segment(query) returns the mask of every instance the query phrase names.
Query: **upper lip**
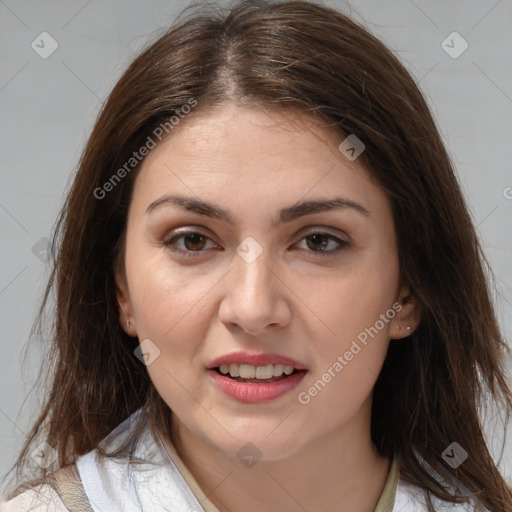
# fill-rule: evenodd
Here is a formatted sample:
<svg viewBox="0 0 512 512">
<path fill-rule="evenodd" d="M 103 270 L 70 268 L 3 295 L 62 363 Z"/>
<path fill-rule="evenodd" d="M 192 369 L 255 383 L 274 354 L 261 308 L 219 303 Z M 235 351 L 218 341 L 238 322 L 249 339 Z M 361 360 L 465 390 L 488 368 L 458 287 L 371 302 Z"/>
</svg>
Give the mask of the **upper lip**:
<svg viewBox="0 0 512 512">
<path fill-rule="evenodd" d="M 209 363 L 208 368 L 209 369 L 217 368 L 223 364 L 247 364 L 255 366 L 264 366 L 270 364 L 281 364 L 285 366 L 291 366 L 298 370 L 306 370 L 306 367 L 302 364 L 288 357 L 273 353 L 265 353 L 253 354 L 243 351 L 237 351 L 218 357 Z"/>
</svg>

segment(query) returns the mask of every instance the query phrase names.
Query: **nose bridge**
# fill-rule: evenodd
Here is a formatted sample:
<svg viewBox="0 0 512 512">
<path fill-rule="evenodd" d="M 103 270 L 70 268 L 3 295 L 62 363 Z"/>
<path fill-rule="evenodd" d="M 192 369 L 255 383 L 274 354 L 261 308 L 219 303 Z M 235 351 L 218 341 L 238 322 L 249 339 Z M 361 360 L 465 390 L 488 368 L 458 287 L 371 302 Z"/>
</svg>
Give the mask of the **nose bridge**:
<svg viewBox="0 0 512 512">
<path fill-rule="evenodd" d="M 236 294 L 239 300 L 251 302 L 263 302 L 271 300 L 274 293 L 275 286 L 273 273 L 269 267 L 269 258 L 267 253 L 263 249 L 258 255 L 252 247 L 247 258 L 242 251 L 242 243 L 237 250 L 237 255 L 234 259 L 234 269 L 231 288 Z"/>
<path fill-rule="evenodd" d="M 289 311 L 279 279 L 274 275 L 275 271 L 270 263 L 270 255 L 263 249 L 256 251 L 254 246 L 244 247 L 241 243 L 233 260 L 233 269 L 230 273 L 219 313 L 221 320 L 227 324 L 236 324 L 247 332 L 255 333 L 260 332 L 268 325 L 283 325 L 289 321 Z"/>
</svg>

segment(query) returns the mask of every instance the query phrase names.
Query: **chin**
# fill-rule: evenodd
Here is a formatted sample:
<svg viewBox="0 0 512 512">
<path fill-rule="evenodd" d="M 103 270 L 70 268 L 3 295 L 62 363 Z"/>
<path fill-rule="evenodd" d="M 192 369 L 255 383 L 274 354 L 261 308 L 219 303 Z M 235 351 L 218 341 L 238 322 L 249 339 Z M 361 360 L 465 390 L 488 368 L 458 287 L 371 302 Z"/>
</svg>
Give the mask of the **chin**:
<svg viewBox="0 0 512 512">
<path fill-rule="evenodd" d="M 301 442 L 299 446 L 296 438 L 292 438 L 284 429 L 279 433 L 275 432 L 269 435 L 272 429 L 256 428 L 253 424 L 252 428 L 245 430 L 231 431 L 233 438 L 227 434 L 220 439 L 216 439 L 208 438 L 208 443 L 218 451 L 222 453 L 227 457 L 241 462 L 249 467 L 255 460 L 265 462 L 271 462 L 285 459 L 295 454 L 304 443 L 304 436 L 301 437 Z"/>
</svg>

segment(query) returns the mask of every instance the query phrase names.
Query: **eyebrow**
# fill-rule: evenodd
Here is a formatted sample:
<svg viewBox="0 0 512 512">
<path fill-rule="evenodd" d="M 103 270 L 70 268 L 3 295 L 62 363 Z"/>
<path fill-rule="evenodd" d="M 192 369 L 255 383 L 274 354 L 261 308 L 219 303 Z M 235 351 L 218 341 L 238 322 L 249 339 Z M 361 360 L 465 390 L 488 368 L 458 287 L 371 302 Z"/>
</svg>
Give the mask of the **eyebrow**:
<svg viewBox="0 0 512 512">
<path fill-rule="evenodd" d="M 278 222 L 283 223 L 290 222 L 304 216 L 319 212 L 337 209 L 351 209 L 365 216 L 369 216 L 370 212 L 362 205 L 350 199 L 339 197 L 327 199 L 309 200 L 291 205 L 280 210 L 278 216 Z M 232 213 L 214 204 L 190 197 L 175 195 L 165 195 L 151 203 L 146 210 L 146 215 L 164 206 L 177 206 L 185 210 L 233 224 L 234 217 Z"/>
</svg>

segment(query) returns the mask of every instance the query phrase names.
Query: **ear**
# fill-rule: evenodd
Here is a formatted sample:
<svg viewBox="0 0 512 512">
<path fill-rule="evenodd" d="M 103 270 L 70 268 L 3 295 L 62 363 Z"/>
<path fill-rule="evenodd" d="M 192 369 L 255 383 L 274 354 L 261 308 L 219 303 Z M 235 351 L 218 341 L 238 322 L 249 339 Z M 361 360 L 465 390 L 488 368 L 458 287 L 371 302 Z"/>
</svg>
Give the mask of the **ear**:
<svg viewBox="0 0 512 512">
<path fill-rule="evenodd" d="M 135 337 L 137 336 L 137 332 L 135 320 L 131 303 L 125 274 L 120 270 L 115 270 L 116 298 L 118 307 L 119 321 L 122 328 L 129 336 Z"/>
<path fill-rule="evenodd" d="M 408 286 L 403 285 L 398 295 L 396 302 L 399 306 L 393 306 L 397 313 L 392 323 L 390 334 L 391 339 L 402 339 L 411 335 L 417 328 L 421 320 L 421 306 L 410 290 Z"/>
</svg>

